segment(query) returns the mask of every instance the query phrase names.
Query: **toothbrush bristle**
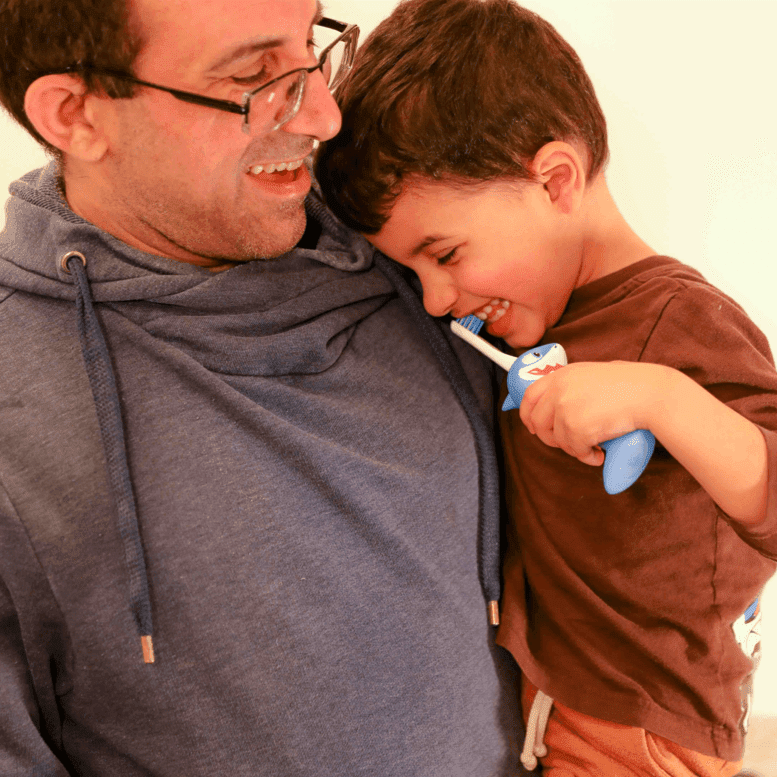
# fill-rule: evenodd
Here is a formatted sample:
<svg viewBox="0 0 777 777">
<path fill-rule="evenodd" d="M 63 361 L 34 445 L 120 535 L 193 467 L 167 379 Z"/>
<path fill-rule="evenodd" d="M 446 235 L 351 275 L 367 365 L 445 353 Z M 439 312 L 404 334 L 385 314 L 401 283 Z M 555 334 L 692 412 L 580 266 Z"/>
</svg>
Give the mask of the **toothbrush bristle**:
<svg viewBox="0 0 777 777">
<path fill-rule="evenodd" d="M 485 322 L 474 315 L 470 315 L 463 318 L 456 319 L 457 323 L 461 325 L 474 334 L 478 334 Z"/>
</svg>

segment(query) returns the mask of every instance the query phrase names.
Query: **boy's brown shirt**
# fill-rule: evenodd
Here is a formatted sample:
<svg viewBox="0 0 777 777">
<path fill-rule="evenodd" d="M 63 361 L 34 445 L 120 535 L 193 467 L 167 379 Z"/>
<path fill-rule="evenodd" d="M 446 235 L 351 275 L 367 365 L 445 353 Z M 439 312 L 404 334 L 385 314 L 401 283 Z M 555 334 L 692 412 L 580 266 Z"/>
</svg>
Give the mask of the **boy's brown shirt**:
<svg viewBox="0 0 777 777">
<path fill-rule="evenodd" d="M 767 441 L 769 461 L 769 498 L 766 521 L 750 530 L 729 520 L 693 478 L 658 443 L 653 459 L 637 484 L 613 497 L 604 491 L 601 469 L 590 467 L 528 433 L 515 411 L 500 414 L 505 455 L 510 522 L 499 642 L 513 653 L 529 679 L 546 693 L 578 711 L 610 721 L 644 728 L 689 748 L 733 761 L 741 757 L 746 700 L 754 663 L 751 653 L 758 636 L 743 637 L 757 622 L 757 617 L 744 624 L 744 614 L 775 569 L 777 556 L 777 378 L 767 340 L 736 303 L 708 283 L 698 272 L 668 257 L 652 257 L 575 290 L 561 319 L 541 341 L 562 343 L 571 362 L 623 360 L 665 364 L 681 370 L 761 428 Z M 735 631 L 747 643 L 740 648 Z"/>
</svg>

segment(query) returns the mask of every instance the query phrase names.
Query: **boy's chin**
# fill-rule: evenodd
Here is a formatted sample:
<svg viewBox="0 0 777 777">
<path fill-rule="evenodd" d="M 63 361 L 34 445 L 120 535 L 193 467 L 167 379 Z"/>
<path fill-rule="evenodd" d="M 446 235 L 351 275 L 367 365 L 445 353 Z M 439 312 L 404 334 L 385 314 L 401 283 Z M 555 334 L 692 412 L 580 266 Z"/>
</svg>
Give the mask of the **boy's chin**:
<svg viewBox="0 0 777 777">
<path fill-rule="evenodd" d="M 517 351 L 527 350 L 537 344 L 537 341 L 531 342 L 523 338 L 516 336 L 507 336 L 509 337 L 502 338 L 507 345 L 514 350 Z"/>
<path fill-rule="evenodd" d="M 503 316 L 496 321 L 487 325 L 486 331 L 494 337 L 502 339 L 512 348 L 531 347 L 535 343 L 527 343 L 526 338 L 527 332 L 523 331 L 515 331 L 515 327 L 512 326 L 512 310 L 508 310 Z"/>
<path fill-rule="evenodd" d="M 521 328 L 518 330 L 509 326 L 500 327 L 502 319 L 486 329 L 493 336 L 502 339 L 511 348 L 515 350 L 525 350 L 533 347 L 540 343 L 544 333 L 544 329 L 541 331 L 534 331 L 530 328 Z"/>
</svg>

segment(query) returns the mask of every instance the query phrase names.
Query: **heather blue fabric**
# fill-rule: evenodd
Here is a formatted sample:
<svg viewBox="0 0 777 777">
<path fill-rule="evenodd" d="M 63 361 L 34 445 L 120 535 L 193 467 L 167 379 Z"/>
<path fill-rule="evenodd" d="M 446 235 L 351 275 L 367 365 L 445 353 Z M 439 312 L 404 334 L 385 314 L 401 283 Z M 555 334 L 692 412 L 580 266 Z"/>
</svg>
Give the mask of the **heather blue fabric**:
<svg viewBox="0 0 777 777">
<path fill-rule="evenodd" d="M 471 423 L 479 460 L 480 536 L 479 552 L 481 582 L 487 602 L 499 602 L 501 593 L 500 508 L 498 463 L 494 446 L 492 426 L 482 419 L 476 398 L 469 388 L 468 381 L 449 343 L 439 330 L 437 323 L 425 311 L 420 301 L 409 285 L 403 282 L 397 265 L 378 252 L 375 257 L 376 263 L 395 287 L 400 298 L 405 302 L 419 329 L 437 356 L 461 403 Z"/>
<path fill-rule="evenodd" d="M 170 776 L 227 775 L 415 775 L 427 777 L 517 774 L 521 742 L 515 665 L 493 642 L 478 574 L 480 476 L 471 425 L 440 363 L 386 277 L 374 266 L 371 246 L 336 222 L 311 194 L 307 214 L 323 223 L 318 246 L 217 274 L 133 250 L 73 214 L 57 193 L 50 167 L 14 183 L 0 245 L 0 648 L 0 775 Z M 88 289 L 114 377 L 153 624 L 157 663 L 143 664 L 125 553 L 96 406 L 80 345 L 74 279 L 58 263 L 72 249 L 87 256 Z M 489 369 L 465 344 L 452 343 L 482 405 L 482 420 L 491 421 Z"/>
</svg>

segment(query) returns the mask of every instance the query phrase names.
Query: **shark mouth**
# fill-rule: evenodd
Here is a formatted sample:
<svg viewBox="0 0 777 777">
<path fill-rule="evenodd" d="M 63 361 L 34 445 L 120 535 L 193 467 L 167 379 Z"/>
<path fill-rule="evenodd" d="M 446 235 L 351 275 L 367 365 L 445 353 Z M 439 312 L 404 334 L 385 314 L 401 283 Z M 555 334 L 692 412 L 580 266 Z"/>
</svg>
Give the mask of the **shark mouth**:
<svg viewBox="0 0 777 777">
<path fill-rule="evenodd" d="M 552 343 L 533 350 L 528 351 L 519 358 L 524 365 L 518 370 L 518 375 L 522 381 L 533 382 L 567 365 L 567 359 L 565 351 L 559 344 Z"/>
<path fill-rule="evenodd" d="M 530 375 L 541 377 L 551 373 L 566 365 L 560 364 L 549 364 L 541 368 L 535 368 L 527 371 L 527 374 Z"/>
</svg>

